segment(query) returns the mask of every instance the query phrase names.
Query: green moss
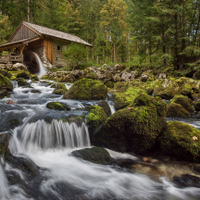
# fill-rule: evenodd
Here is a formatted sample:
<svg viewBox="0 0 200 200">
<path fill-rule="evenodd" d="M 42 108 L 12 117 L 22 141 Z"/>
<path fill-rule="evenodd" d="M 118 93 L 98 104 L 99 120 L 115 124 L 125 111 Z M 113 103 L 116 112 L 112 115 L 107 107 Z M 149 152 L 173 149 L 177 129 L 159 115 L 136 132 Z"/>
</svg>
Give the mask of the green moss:
<svg viewBox="0 0 200 200">
<path fill-rule="evenodd" d="M 117 109 L 122 109 L 129 105 L 130 104 L 134 102 L 135 98 L 139 96 L 141 94 L 145 93 L 144 90 L 136 88 L 131 87 L 127 87 L 129 88 L 124 91 L 126 92 L 120 93 L 114 93 L 113 96 L 113 100 L 115 104 L 116 109 L 119 110 Z"/>
<path fill-rule="evenodd" d="M 93 147 L 91 148 L 86 148 L 81 150 L 77 150 L 72 152 L 71 155 L 82 159 L 96 164 L 103 164 L 101 165 L 111 164 L 111 163 L 113 160 L 110 156 L 108 152 L 104 148 L 98 147 Z"/>
<path fill-rule="evenodd" d="M 162 150 L 165 154 L 170 155 L 182 160 L 194 161 L 198 161 L 199 163 L 200 157 L 200 131 L 193 127 L 187 124 L 180 122 L 176 121 L 172 121 L 168 123 L 167 127 L 162 136 L 160 141 Z"/>
<path fill-rule="evenodd" d="M 176 103 L 182 105 L 184 109 L 185 109 L 189 112 L 194 112 L 194 110 L 192 106 L 188 97 L 187 96 L 179 95 L 175 95 L 173 99 L 171 99 L 172 104 L 173 103 Z"/>
<path fill-rule="evenodd" d="M 141 94 L 137 97 L 135 98 L 134 103 L 135 106 L 144 106 L 142 105 L 146 106 L 150 105 L 150 96 L 148 94 L 144 93 L 142 94 Z"/>
<path fill-rule="evenodd" d="M 4 77 L 1 73 L 0 76 L 0 91 L 12 91 L 13 90 L 13 86 L 9 79 L 6 77 Z"/>
<path fill-rule="evenodd" d="M 4 133 L 6 134 L 1 134 L 0 137 L 0 155 L 1 157 L 5 157 L 5 155 L 8 149 L 9 139 L 10 141 L 11 135 L 8 133 Z"/>
<path fill-rule="evenodd" d="M 104 84 L 103 82 L 96 80 L 88 79 L 84 78 L 80 80 L 76 82 L 75 82 L 64 97 L 65 99 L 69 99 L 86 100 L 105 100 L 107 96 L 107 88 Z"/>
<path fill-rule="evenodd" d="M 16 76 L 13 76 L 13 74 L 10 78 L 10 80 L 16 80 Z"/>
<path fill-rule="evenodd" d="M 116 91 L 121 93 L 125 92 L 128 87 L 128 83 L 124 82 L 117 82 L 114 86 L 114 90 L 116 90 Z"/>
<path fill-rule="evenodd" d="M 47 103 L 46 107 L 50 109 L 61 110 L 70 110 L 70 108 L 64 104 L 63 104 L 59 102 L 51 102 Z"/>
<path fill-rule="evenodd" d="M 112 115 L 111 114 L 111 111 L 110 106 L 109 106 L 107 101 L 103 100 L 104 101 L 100 101 L 98 104 L 98 106 L 102 107 L 103 109 L 107 115 L 108 116 Z"/>
<path fill-rule="evenodd" d="M 61 89 L 67 91 L 69 90 L 67 89 L 64 83 L 59 83 L 56 85 L 56 89 Z"/>
<path fill-rule="evenodd" d="M 66 90 L 60 89 L 55 89 L 53 92 L 53 94 L 65 95 L 66 94 Z"/>
<path fill-rule="evenodd" d="M 39 81 L 39 80 L 38 76 L 31 74 L 31 80 L 34 81 Z"/>
<path fill-rule="evenodd" d="M 158 97 L 151 98 L 151 102 L 156 106 L 158 116 L 165 117 L 167 112 L 167 105 L 161 98 L 157 96 Z"/>
<path fill-rule="evenodd" d="M 110 81 L 106 82 L 105 85 L 109 88 L 113 88 L 114 86 L 114 82 Z"/>
<path fill-rule="evenodd" d="M 170 117 L 172 117 L 185 118 L 190 116 L 189 112 L 185 109 L 184 109 L 182 105 L 174 103 L 170 103 L 168 107 L 167 115 L 165 116 Z"/>
<path fill-rule="evenodd" d="M 107 116 L 105 112 L 102 107 L 98 106 L 90 106 L 90 107 L 86 109 L 90 110 L 90 112 L 87 118 L 87 123 L 89 123 L 90 125 L 91 122 L 96 124 L 100 124 L 104 122 L 107 118 Z"/>
<path fill-rule="evenodd" d="M 29 85 L 25 79 L 21 78 L 17 78 L 16 80 L 18 84 L 18 86 L 28 86 Z"/>
<path fill-rule="evenodd" d="M 43 75 L 41 78 L 41 79 L 45 79 L 49 80 L 50 79 L 47 75 Z"/>
<path fill-rule="evenodd" d="M 164 117 L 158 116 L 156 106 L 153 104 L 151 99 L 146 106 L 139 106 L 135 108 L 133 107 L 131 108 L 129 107 L 119 110 L 108 118 L 100 131 L 96 135 L 94 141 L 94 145 L 101 146 L 122 152 L 128 152 L 143 153 L 151 150 L 155 144 L 158 137 L 166 125 L 166 121 Z"/>
</svg>

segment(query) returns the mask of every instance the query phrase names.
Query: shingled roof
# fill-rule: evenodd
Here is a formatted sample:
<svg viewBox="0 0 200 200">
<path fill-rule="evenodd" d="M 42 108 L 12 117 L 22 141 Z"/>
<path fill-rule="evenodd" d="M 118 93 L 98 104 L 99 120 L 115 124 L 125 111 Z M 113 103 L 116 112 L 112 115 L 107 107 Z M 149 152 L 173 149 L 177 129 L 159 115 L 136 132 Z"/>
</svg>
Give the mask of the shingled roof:
<svg viewBox="0 0 200 200">
<path fill-rule="evenodd" d="M 71 34 L 56 30 L 42 26 L 38 25 L 23 21 L 22 24 L 26 26 L 36 32 L 42 35 L 50 36 L 53 37 L 69 41 L 83 44 L 87 46 L 92 46 L 92 45 L 83 40 L 76 36 L 72 35 Z"/>
<path fill-rule="evenodd" d="M 87 46 L 91 47 L 93 46 L 80 38 L 74 35 L 60 31 L 49 28 L 34 24 L 28 22 L 22 21 L 16 30 L 10 38 L 6 44 L 0 45 L 0 49 L 1 48 L 15 44 L 18 44 L 31 41 L 35 38 L 38 39 L 42 36 L 48 36 L 59 39 L 77 43 L 83 44 Z M 21 28 L 23 26 L 28 28 L 32 33 L 31 37 L 20 39 L 14 39 L 15 36 Z"/>
</svg>

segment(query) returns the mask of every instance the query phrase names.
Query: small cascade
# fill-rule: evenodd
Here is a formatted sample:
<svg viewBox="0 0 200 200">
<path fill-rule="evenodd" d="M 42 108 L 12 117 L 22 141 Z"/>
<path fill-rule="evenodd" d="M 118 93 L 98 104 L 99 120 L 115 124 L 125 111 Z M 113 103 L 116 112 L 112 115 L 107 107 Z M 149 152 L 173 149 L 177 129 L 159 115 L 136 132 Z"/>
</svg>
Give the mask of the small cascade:
<svg viewBox="0 0 200 200">
<path fill-rule="evenodd" d="M 0 199 L 6 199 L 6 198 L 8 195 L 8 182 L 4 172 L 0 163 Z"/>
<path fill-rule="evenodd" d="M 42 63 L 40 58 L 39 57 L 36 53 L 33 53 L 36 57 L 38 61 L 39 65 L 39 72 L 40 73 L 36 74 L 39 78 L 46 74 L 46 71 Z"/>
<path fill-rule="evenodd" d="M 24 149 L 30 151 L 40 149 L 60 148 L 64 147 L 72 149 L 77 148 L 89 147 L 90 146 L 90 142 L 88 130 L 84 122 L 80 127 L 75 123 L 74 122 L 69 124 L 68 122 L 58 121 L 54 119 L 50 124 L 44 121 L 45 120 L 40 120 L 35 123 L 30 123 L 26 124 L 20 129 L 18 131 L 19 134 L 17 136 L 19 140 L 20 145 L 22 145 Z"/>
<path fill-rule="evenodd" d="M 114 104 L 112 101 L 108 101 L 107 99 L 107 102 L 110 108 L 111 114 L 114 114 L 116 111 Z"/>
</svg>

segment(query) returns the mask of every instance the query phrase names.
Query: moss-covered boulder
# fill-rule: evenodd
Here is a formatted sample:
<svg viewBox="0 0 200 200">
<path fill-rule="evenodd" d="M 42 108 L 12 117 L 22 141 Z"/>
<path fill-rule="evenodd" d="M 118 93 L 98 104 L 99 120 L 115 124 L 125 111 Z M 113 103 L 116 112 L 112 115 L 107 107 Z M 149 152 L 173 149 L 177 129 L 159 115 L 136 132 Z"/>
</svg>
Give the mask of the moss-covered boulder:
<svg viewBox="0 0 200 200">
<path fill-rule="evenodd" d="M 23 71 L 20 71 L 19 74 L 18 72 L 16 76 L 17 78 L 30 79 L 31 77 L 31 76 L 29 72 L 25 71 L 21 70 Z"/>
<path fill-rule="evenodd" d="M 58 102 L 50 102 L 48 103 L 47 103 L 46 107 L 50 109 L 59 110 L 67 110 L 67 111 L 71 110 L 68 106 L 62 103 Z"/>
<path fill-rule="evenodd" d="M 185 118 L 190 116 L 190 114 L 185 108 L 184 109 L 182 105 L 175 103 L 170 103 L 168 106 L 167 115 L 165 116 L 170 117 Z"/>
<path fill-rule="evenodd" d="M 171 101 L 172 103 L 176 103 L 182 105 L 184 109 L 185 109 L 189 112 L 191 113 L 194 112 L 194 109 L 193 109 L 191 100 L 186 96 L 180 95 L 175 95 L 173 99 Z"/>
<path fill-rule="evenodd" d="M 34 81 L 39 81 L 39 80 L 38 76 L 31 74 L 31 80 Z"/>
<path fill-rule="evenodd" d="M 114 86 L 114 82 L 113 81 L 109 81 L 104 84 L 109 88 L 113 88 Z"/>
<path fill-rule="evenodd" d="M 13 86 L 10 80 L 6 77 L 4 77 L 1 73 L 0 76 L 0 99 L 5 98 L 3 97 L 7 97 L 9 96 L 11 91 L 13 90 Z"/>
<path fill-rule="evenodd" d="M 53 94 L 65 95 L 68 90 L 65 85 L 64 83 L 58 83 L 55 88 L 53 92 Z"/>
<path fill-rule="evenodd" d="M 67 91 L 62 89 L 55 89 L 53 92 L 53 94 L 64 95 L 65 95 Z"/>
<path fill-rule="evenodd" d="M 21 78 L 17 78 L 16 80 L 18 84 L 18 86 L 22 87 L 25 86 L 29 86 L 29 85 L 25 79 Z"/>
<path fill-rule="evenodd" d="M 93 137 L 96 132 L 101 128 L 103 124 L 106 120 L 107 119 L 107 115 L 103 109 L 102 107 L 98 106 L 91 106 L 84 109 L 87 111 L 89 111 L 89 114 L 86 119 L 87 123 L 89 127 L 87 128 L 89 128 L 90 140 L 93 141 Z"/>
<path fill-rule="evenodd" d="M 180 122 L 176 121 L 170 121 L 167 126 L 160 139 L 160 143 L 161 149 L 164 154 L 172 156 L 182 160 L 193 161 L 199 162 L 200 160 L 200 130 L 199 130 L 195 128 L 190 125 Z"/>
<path fill-rule="evenodd" d="M 8 133 L 4 133 L 6 134 L 0 134 L 0 157 L 1 157 L 5 158 L 7 151 L 8 153 L 8 148 L 9 140 L 11 139 L 11 135 Z"/>
<path fill-rule="evenodd" d="M 109 117 L 111 114 L 110 106 L 109 106 L 107 101 L 103 100 L 104 101 L 100 101 L 98 104 L 98 106 L 102 107 L 103 109 L 107 115 Z"/>
<path fill-rule="evenodd" d="M 194 102 L 193 105 L 194 103 L 194 107 L 196 111 L 200 111 L 200 102 Z"/>
<path fill-rule="evenodd" d="M 108 90 L 104 83 L 98 80 L 95 80 L 84 78 L 74 83 L 72 86 L 64 96 L 65 99 L 69 99 L 86 100 L 105 100 L 107 96 L 107 92 Z"/>
<path fill-rule="evenodd" d="M 124 108 L 133 102 L 135 98 L 139 96 L 141 94 L 146 92 L 144 90 L 132 87 L 128 87 L 125 91 L 121 93 L 119 92 L 113 93 L 113 102 L 114 100 L 116 110 L 122 109 Z"/>
<path fill-rule="evenodd" d="M 123 93 L 124 92 L 128 89 L 129 85 L 127 82 L 117 82 L 114 86 L 114 90 L 117 92 Z"/>
<path fill-rule="evenodd" d="M 94 135 L 94 145 L 100 146 L 112 149 L 117 151 L 124 152 L 128 152 L 143 153 L 148 151 L 152 149 L 155 144 L 158 137 L 161 133 L 167 124 L 165 118 L 159 115 L 161 109 L 154 104 L 159 103 L 160 99 L 158 102 L 155 99 L 153 103 L 153 97 L 146 95 L 145 98 L 145 101 L 143 101 L 144 95 L 141 95 L 135 99 L 135 105 L 137 104 L 138 106 L 131 105 L 131 107 L 127 107 L 118 111 L 110 116 L 107 120 L 102 128 L 98 133 Z M 166 112 L 166 108 L 162 109 Z M 142 98 L 139 100 L 140 96 Z M 149 100 L 146 99 L 149 98 Z"/>
<path fill-rule="evenodd" d="M 155 89 L 151 87 L 147 87 L 146 90 L 145 90 L 148 95 L 152 95 L 154 90 Z"/>
<path fill-rule="evenodd" d="M 163 88 L 161 89 L 160 87 L 160 91 L 156 93 L 155 91 L 155 96 L 158 96 L 162 98 L 163 99 L 169 100 L 173 98 L 174 97 L 176 92 L 175 91 L 174 89 L 170 88 Z"/>
<path fill-rule="evenodd" d="M 5 77 L 9 78 L 10 79 L 12 75 L 12 73 L 11 72 L 4 69 L 0 69 L 0 74 L 1 74 Z"/>
<path fill-rule="evenodd" d="M 2 75 L 1 73 L 0 75 L 0 91 L 12 91 L 13 90 L 13 86 L 10 80 Z"/>
<path fill-rule="evenodd" d="M 66 87 L 64 83 L 59 83 L 56 85 L 56 89 L 62 89 L 66 91 L 68 91 L 68 89 Z"/>
<path fill-rule="evenodd" d="M 156 106 L 158 116 L 162 117 L 166 117 L 167 111 L 168 108 L 166 103 L 159 97 L 158 96 L 154 98 L 151 98 L 151 102 Z"/>
<path fill-rule="evenodd" d="M 114 161 L 113 160 L 110 156 L 107 150 L 101 147 L 94 147 L 90 148 L 86 148 L 81 150 L 77 150 L 72 152 L 71 155 L 75 157 L 80 158 L 87 161 L 97 164 L 99 164 L 103 165 L 110 164 Z"/>
</svg>

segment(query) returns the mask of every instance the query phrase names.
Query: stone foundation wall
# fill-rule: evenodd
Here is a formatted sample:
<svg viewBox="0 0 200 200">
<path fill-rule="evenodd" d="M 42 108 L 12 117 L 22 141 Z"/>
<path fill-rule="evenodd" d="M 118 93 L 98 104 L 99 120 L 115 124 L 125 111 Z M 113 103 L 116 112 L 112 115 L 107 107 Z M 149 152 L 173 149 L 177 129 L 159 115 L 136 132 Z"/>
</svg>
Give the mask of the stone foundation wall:
<svg viewBox="0 0 200 200">
<path fill-rule="evenodd" d="M 54 40 L 53 43 L 53 66 L 58 67 L 62 67 L 67 65 L 67 60 L 63 54 L 62 55 L 62 51 L 66 49 L 67 47 L 67 43 L 63 43 L 63 42 L 58 40 Z"/>
</svg>

